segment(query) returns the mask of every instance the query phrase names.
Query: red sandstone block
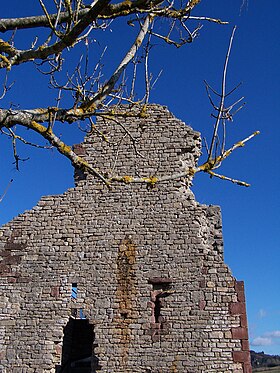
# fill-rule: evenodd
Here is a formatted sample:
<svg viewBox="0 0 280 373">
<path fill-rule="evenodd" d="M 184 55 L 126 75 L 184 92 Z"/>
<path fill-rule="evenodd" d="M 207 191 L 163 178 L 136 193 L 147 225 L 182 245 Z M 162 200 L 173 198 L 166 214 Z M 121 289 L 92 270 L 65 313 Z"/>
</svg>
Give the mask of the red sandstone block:
<svg viewBox="0 0 280 373">
<path fill-rule="evenodd" d="M 231 303 L 230 306 L 230 314 L 233 315 L 239 315 L 246 314 L 246 307 L 244 302 L 237 302 L 235 303 Z"/>
<path fill-rule="evenodd" d="M 250 362 L 248 363 L 244 363 L 243 368 L 243 372 L 246 373 L 252 373 L 252 367 Z"/>
<path fill-rule="evenodd" d="M 235 303 L 230 303 L 229 308 L 230 314 L 233 315 L 242 315 L 246 313 L 246 306 L 244 302 L 237 302 Z"/>
<path fill-rule="evenodd" d="M 5 258 L 6 257 L 11 255 L 11 254 L 10 250 L 4 249 L 3 251 L 2 249 L 0 256 L 1 254 L 1 257 Z"/>
<path fill-rule="evenodd" d="M 249 351 L 250 349 L 249 345 L 249 341 L 247 340 L 242 340 L 242 350 L 245 351 Z"/>
<path fill-rule="evenodd" d="M 245 302 L 245 298 L 244 285 L 244 281 L 236 281 L 235 284 L 235 289 L 237 293 L 239 303 L 240 302 Z"/>
<path fill-rule="evenodd" d="M 7 256 L 3 259 L 2 264 L 11 265 L 19 264 L 21 261 L 21 257 L 18 255 L 10 255 L 8 256 Z"/>
<path fill-rule="evenodd" d="M 236 362 L 250 364 L 250 352 L 248 351 L 233 351 L 233 358 L 234 362 Z"/>
<path fill-rule="evenodd" d="M 151 284 L 170 284 L 170 283 L 174 282 L 174 280 L 170 278 L 160 277 L 155 277 L 151 278 L 147 281 Z"/>
<path fill-rule="evenodd" d="M 200 310 L 204 310 L 206 305 L 206 301 L 204 300 L 200 300 L 199 302 L 199 306 Z"/>
<path fill-rule="evenodd" d="M 248 329 L 245 327 L 236 327 L 231 329 L 232 333 L 232 338 L 235 339 L 247 340 L 248 338 Z"/>
<path fill-rule="evenodd" d="M 73 146 L 73 150 L 78 156 L 85 155 L 85 150 L 83 146 L 81 145 L 83 144 L 74 144 Z"/>
<path fill-rule="evenodd" d="M 236 281 L 235 283 L 235 287 L 236 291 L 244 291 L 244 281 Z"/>
<path fill-rule="evenodd" d="M 10 277 L 7 279 L 8 283 L 16 283 L 17 282 L 17 278 L 15 277 Z"/>
<path fill-rule="evenodd" d="M 52 296 L 56 298 L 60 297 L 59 296 L 59 286 L 55 286 L 51 288 L 51 296 Z"/>
<path fill-rule="evenodd" d="M 56 345 L 55 348 L 55 352 L 57 355 L 61 355 L 62 351 L 62 346 L 58 345 Z"/>
<path fill-rule="evenodd" d="M 0 276 L 4 276 L 8 274 L 9 273 L 11 273 L 11 267 L 7 265 L 3 264 L 0 264 Z"/>
<path fill-rule="evenodd" d="M 240 321 L 241 327 L 243 327 L 247 328 L 248 323 L 247 322 L 247 318 L 246 314 L 242 314 L 244 315 L 240 315 Z"/>
</svg>

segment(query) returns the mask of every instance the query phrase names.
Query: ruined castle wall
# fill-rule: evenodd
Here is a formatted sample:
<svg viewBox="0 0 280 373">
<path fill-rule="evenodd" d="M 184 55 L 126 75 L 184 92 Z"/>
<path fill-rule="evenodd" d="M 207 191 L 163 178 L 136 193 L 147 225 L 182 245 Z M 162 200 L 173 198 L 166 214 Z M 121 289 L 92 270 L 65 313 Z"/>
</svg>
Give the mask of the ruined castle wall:
<svg viewBox="0 0 280 373">
<path fill-rule="evenodd" d="M 132 177 L 148 178 L 179 173 L 190 167 L 194 167 L 200 152 L 199 135 L 160 106 L 151 106 L 141 119 L 123 115 L 116 120 L 99 119 L 96 133 L 88 137 L 76 150 L 95 166 L 111 175 L 125 176 L 126 183 L 114 184 L 109 188 L 88 176 L 76 173 L 76 187 L 61 195 L 43 197 L 35 208 L 14 219 L 0 230 L 0 273 L 1 279 L 0 338 L 0 373 L 17 372 L 53 372 L 67 371 L 72 360 L 79 359 L 92 348 L 91 370 L 107 373 L 172 373 L 250 372 L 247 326 L 243 284 L 237 282 L 224 262 L 220 211 L 218 207 L 197 204 L 188 188 L 191 180 L 182 179 L 154 185 L 131 183 Z M 77 297 L 71 293 L 77 288 Z"/>
</svg>

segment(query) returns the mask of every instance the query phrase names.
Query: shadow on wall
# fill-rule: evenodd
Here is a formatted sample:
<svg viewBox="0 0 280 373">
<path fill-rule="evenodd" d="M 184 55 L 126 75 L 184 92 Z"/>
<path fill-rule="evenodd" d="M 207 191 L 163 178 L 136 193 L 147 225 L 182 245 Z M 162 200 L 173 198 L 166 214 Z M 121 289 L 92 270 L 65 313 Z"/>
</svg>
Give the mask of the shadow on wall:
<svg viewBox="0 0 280 373">
<path fill-rule="evenodd" d="M 62 352 L 62 361 L 60 366 L 56 366 L 56 373 L 93 373 L 99 370 L 98 358 L 94 354 L 94 341 L 95 337 L 94 332 L 94 326 L 86 319 L 78 319 L 70 318 L 64 329 L 64 334 Z"/>
</svg>

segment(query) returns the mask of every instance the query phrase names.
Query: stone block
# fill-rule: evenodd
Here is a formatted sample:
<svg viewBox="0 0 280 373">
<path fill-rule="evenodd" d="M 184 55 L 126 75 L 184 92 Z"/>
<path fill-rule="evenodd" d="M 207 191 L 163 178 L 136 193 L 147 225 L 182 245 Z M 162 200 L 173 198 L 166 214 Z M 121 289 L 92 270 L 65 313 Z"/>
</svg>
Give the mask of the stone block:
<svg viewBox="0 0 280 373">
<path fill-rule="evenodd" d="M 242 315 L 246 314 L 246 306 L 244 302 L 237 302 L 233 303 L 230 303 L 230 314 L 233 315 Z"/>
<path fill-rule="evenodd" d="M 245 340 L 248 339 L 248 329 L 245 327 L 235 327 L 237 328 L 232 328 L 232 338 L 235 339 Z"/>
<path fill-rule="evenodd" d="M 233 358 L 234 362 L 239 363 L 245 363 L 250 364 L 250 353 L 247 351 L 233 351 Z"/>
</svg>

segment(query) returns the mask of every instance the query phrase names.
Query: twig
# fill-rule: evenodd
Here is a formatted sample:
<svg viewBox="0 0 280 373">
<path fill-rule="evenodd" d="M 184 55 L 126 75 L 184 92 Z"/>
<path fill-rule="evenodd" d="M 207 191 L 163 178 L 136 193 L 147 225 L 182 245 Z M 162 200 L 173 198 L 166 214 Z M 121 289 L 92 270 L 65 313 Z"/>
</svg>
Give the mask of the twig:
<svg viewBox="0 0 280 373">
<path fill-rule="evenodd" d="M 246 182 L 235 179 L 222 175 L 216 173 L 212 171 L 207 171 L 207 173 L 211 176 L 209 177 L 214 177 L 218 178 L 222 180 L 229 181 L 233 183 L 241 186 L 250 187 L 250 184 L 246 183 Z"/>
<path fill-rule="evenodd" d="M 98 108 L 99 106 L 104 100 L 112 91 L 116 83 L 119 79 L 122 73 L 126 67 L 133 59 L 137 51 L 141 45 L 149 29 L 150 23 L 152 18 L 148 15 L 145 20 L 144 24 L 143 24 L 137 37 L 132 46 L 123 59 L 111 77 L 105 85 L 102 88 L 101 92 L 97 94 L 86 104 L 81 106 L 85 111 L 90 110 L 94 108 Z"/>
<path fill-rule="evenodd" d="M 230 40 L 228 49 L 225 60 L 223 72 L 222 83 L 221 97 L 220 104 L 219 106 L 217 119 L 215 124 L 211 143 L 210 146 L 208 156 L 208 161 L 212 159 L 213 153 L 214 148 L 216 140 L 219 127 L 220 120 L 222 116 L 224 108 L 224 105 L 226 93 L 226 79 L 228 63 L 233 41 L 234 36 L 236 29 L 236 25 L 233 29 Z"/>
<path fill-rule="evenodd" d="M 13 179 L 11 179 L 8 184 L 2 195 L 0 199 L 0 203 L 1 203 L 9 189 L 13 181 Z"/>
</svg>

